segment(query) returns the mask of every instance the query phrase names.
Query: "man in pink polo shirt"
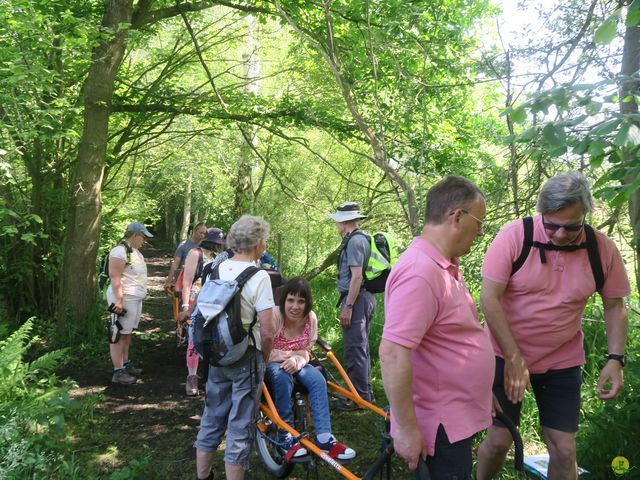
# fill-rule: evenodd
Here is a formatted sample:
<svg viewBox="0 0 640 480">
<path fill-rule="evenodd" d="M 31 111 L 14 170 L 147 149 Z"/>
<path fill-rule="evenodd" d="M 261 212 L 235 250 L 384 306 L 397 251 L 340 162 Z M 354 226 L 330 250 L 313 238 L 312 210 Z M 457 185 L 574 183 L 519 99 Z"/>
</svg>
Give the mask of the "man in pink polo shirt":
<svg viewBox="0 0 640 480">
<path fill-rule="evenodd" d="M 385 323 L 379 351 L 384 388 L 391 406 L 391 431 L 396 452 L 415 470 L 419 456 L 425 457 L 432 479 L 469 479 L 472 471 L 471 443 L 475 434 L 491 425 L 492 413 L 491 383 L 494 366 L 494 357 L 488 335 L 479 323 L 476 307 L 460 274 L 458 257 L 468 253 L 474 240 L 483 234 L 482 225 L 486 212 L 484 194 L 475 184 L 463 177 L 448 176 L 432 187 L 427 194 L 424 229 L 400 257 L 389 276 L 385 296 Z"/>
<path fill-rule="evenodd" d="M 602 298 L 608 345 L 607 361 L 602 370 L 596 387 L 599 397 L 604 400 L 614 399 L 623 388 L 624 353 L 627 335 L 627 313 L 623 299 L 631 292 L 623 262 L 614 241 L 585 224 L 585 216 L 592 211 L 592 200 L 587 181 L 578 172 L 569 172 L 550 178 L 540 192 L 537 205 L 539 216 L 533 217 L 532 238 L 525 242 L 525 220 L 516 220 L 503 227 L 487 251 L 482 269 L 481 305 L 492 336 L 496 357 L 494 392 L 506 414 L 517 424 L 525 389 L 531 384 L 539 410 L 539 416 L 550 458 L 547 477 L 551 480 L 573 480 L 578 479 L 576 457 L 575 434 L 578 430 L 582 365 L 585 361 L 581 326 L 583 310 L 589 297 L 596 291 L 596 277 L 601 284 L 598 291 Z M 479 450 L 477 480 L 491 479 L 500 469 L 512 441 L 507 429 L 494 423 Z M 591 236 L 601 259 L 592 264 L 586 247 Z M 530 248 L 529 255 L 521 256 L 525 244 Z M 602 275 L 597 274 L 599 264 Z"/>
</svg>

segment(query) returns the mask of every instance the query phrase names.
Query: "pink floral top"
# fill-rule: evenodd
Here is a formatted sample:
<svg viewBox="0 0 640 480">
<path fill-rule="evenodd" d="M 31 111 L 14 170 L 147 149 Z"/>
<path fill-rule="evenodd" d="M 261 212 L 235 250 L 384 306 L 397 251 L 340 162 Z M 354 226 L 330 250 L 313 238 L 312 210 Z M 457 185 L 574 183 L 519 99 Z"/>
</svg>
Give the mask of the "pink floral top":
<svg viewBox="0 0 640 480">
<path fill-rule="evenodd" d="M 293 339 L 286 338 L 285 333 L 286 328 L 282 317 L 279 308 L 273 308 L 273 314 L 276 330 L 276 334 L 274 341 L 273 348 L 269 358 L 269 362 L 282 362 L 291 358 L 295 363 L 298 370 L 304 367 L 311 358 L 310 351 L 317 338 L 317 318 L 313 310 L 309 313 L 306 324 L 301 334 Z"/>
<path fill-rule="evenodd" d="M 284 325 L 275 338 L 273 344 L 273 349 L 284 350 L 306 350 L 309 344 L 310 328 L 310 323 L 307 321 L 302 333 L 298 336 L 292 339 L 286 338 L 286 325 Z"/>
</svg>

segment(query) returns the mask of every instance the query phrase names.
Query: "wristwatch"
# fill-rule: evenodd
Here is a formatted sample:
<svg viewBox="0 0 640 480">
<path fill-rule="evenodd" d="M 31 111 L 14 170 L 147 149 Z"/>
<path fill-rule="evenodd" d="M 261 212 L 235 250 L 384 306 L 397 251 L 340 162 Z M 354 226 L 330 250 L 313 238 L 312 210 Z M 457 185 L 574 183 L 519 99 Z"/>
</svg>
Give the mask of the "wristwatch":
<svg viewBox="0 0 640 480">
<path fill-rule="evenodd" d="M 353 309 L 353 305 L 352 303 L 348 303 L 344 306 L 346 306 L 346 308 L 351 309 Z"/>
<path fill-rule="evenodd" d="M 189 305 L 187 304 L 182 304 L 181 306 L 181 310 L 183 311 L 187 311 L 189 309 Z"/>
<path fill-rule="evenodd" d="M 625 357 L 624 355 L 616 354 L 608 354 L 607 356 L 607 360 L 614 360 L 619 361 L 623 368 L 625 365 Z"/>
</svg>

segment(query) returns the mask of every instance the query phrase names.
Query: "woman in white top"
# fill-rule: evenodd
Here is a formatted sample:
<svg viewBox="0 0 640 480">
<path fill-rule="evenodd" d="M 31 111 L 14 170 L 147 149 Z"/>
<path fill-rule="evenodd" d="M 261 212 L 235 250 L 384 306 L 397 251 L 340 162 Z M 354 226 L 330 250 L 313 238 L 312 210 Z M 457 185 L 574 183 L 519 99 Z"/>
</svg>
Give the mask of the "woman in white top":
<svg viewBox="0 0 640 480">
<path fill-rule="evenodd" d="M 122 328 L 117 343 L 110 343 L 110 354 L 114 369 L 111 383 L 124 384 L 131 384 L 137 381 L 136 375 L 140 374 L 141 370 L 133 366 L 129 359 L 129 350 L 132 332 L 138 325 L 140 320 L 143 300 L 147 292 L 147 270 L 144 258 L 139 249 L 143 244 L 146 237 L 154 237 L 141 222 L 134 222 L 129 224 L 126 230 L 123 242 L 111 250 L 109 257 L 109 275 L 111 282 L 107 290 L 106 296 L 108 305 L 113 305 L 111 311 L 119 316 L 118 320 Z"/>
<path fill-rule="evenodd" d="M 197 479 L 213 479 L 212 466 L 214 453 L 226 435 L 224 460 L 225 464 L 225 475 L 228 480 L 242 480 L 249 463 L 256 427 L 255 416 L 259 401 L 265 362 L 269 357 L 273 341 L 273 326 L 272 309 L 274 305 L 270 279 L 266 271 L 260 270 L 248 279 L 241 292 L 241 317 L 245 330 L 254 325 L 252 332 L 254 340 L 242 358 L 235 363 L 226 367 L 210 366 L 205 394 L 206 400 L 195 445 L 196 450 Z M 249 267 L 255 267 L 257 261 L 265 250 L 270 228 L 267 222 L 260 217 L 244 215 L 231 227 L 227 237 L 228 246 L 234 251 L 233 257 L 219 264 L 218 272 L 220 280 L 233 280 Z"/>
</svg>

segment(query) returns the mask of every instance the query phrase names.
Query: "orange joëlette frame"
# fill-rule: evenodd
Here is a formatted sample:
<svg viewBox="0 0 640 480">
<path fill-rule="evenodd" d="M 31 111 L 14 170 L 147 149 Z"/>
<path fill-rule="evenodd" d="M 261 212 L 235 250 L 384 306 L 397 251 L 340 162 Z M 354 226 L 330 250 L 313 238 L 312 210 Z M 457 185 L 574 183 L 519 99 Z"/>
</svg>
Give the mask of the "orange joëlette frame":
<svg viewBox="0 0 640 480">
<path fill-rule="evenodd" d="M 338 360 L 328 346 L 328 345 L 320 340 L 318 343 L 325 351 L 328 359 L 332 362 L 340 374 L 348 388 L 343 388 L 331 381 L 327 381 L 327 385 L 329 389 L 351 400 L 359 406 L 365 409 L 369 410 L 387 420 L 389 419 L 389 414 L 378 407 L 363 399 L 358 393 Z M 326 463 L 332 467 L 344 477 L 350 480 L 360 480 L 360 478 L 352 473 L 343 465 L 320 449 L 305 435 L 298 440 L 308 451 L 313 453 Z M 299 437 L 302 434 L 282 420 L 277 411 L 267 387 L 263 383 L 263 397 L 266 402 L 260 402 L 260 410 L 273 422 L 281 429 L 285 430 L 295 437 Z"/>
</svg>

